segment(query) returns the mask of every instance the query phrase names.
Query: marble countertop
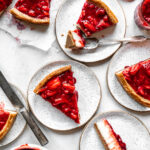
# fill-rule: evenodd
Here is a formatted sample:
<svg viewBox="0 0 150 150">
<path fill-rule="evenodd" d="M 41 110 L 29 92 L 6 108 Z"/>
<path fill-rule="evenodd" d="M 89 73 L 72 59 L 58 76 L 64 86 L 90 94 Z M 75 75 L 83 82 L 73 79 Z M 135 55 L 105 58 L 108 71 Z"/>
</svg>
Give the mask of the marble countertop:
<svg viewBox="0 0 150 150">
<path fill-rule="evenodd" d="M 48 63 L 59 60 L 67 60 L 69 59 L 61 50 L 58 45 L 56 39 L 53 43 L 51 48 L 46 52 L 41 51 L 35 48 L 19 46 L 14 39 L 4 32 L 0 31 L 0 68 L 10 82 L 17 86 L 23 93 L 26 97 L 27 88 L 30 80 L 32 76 L 39 68 Z M 123 107 L 114 100 L 109 91 L 107 86 L 106 77 L 107 68 L 111 58 L 104 61 L 90 64 L 91 63 L 85 64 L 88 66 L 95 72 L 101 84 L 102 92 L 102 99 L 97 114 L 103 112 L 114 110 L 120 110 L 124 111 L 129 112 L 136 116 L 143 121 L 150 131 L 150 123 L 149 118 L 150 112 L 140 113 L 129 110 Z M 40 127 L 43 131 L 49 140 L 49 143 L 45 147 L 49 150 L 56 150 L 60 149 L 67 150 L 71 150 L 69 149 L 75 150 L 79 149 L 79 141 L 81 133 L 83 128 L 70 132 L 66 133 L 53 131 L 49 129 L 38 123 Z M 135 7 L 141 1 L 139 0 L 129 2 L 121 0 L 119 1 L 123 7 L 125 11 L 125 15 L 127 16 L 127 27 L 126 36 L 137 35 L 142 33 L 134 23 L 133 18 L 133 6 Z M 10 148 L 19 145 L 27 143 L 39 144 L 37 140 L 28 126 L 27 126 L 25 130 L 19 138 L 10 144 L 4 147 L 0 148 L 2 150 L 10 150 Z"/>
</svg>

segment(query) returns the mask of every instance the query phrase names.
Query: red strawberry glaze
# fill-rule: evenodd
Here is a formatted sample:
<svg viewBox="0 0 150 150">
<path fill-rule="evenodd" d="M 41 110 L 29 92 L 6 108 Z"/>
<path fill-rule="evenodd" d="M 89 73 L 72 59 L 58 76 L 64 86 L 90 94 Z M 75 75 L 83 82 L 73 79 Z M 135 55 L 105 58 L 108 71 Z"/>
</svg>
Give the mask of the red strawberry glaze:
<svg viewBox="0 0 150 150">
<path fill-rule="evenodd" d="M 100 31 L 112 25 L 113 24 L 110 20 L 109 17 L 103 8 L 100 8 L 92 3 L 88 2 L 85 2 L 83 7 L 82 10 L 81 14 L 78 21 L 77 20 L 77 25 L 79 25 L 83 31 L 87 36 L 89 36 L 94 33 L 98 31 Z"/>
<path fill-rule="evenodd" d="M 82 35 L 81 30 L 77 29 L 72 32 L 74 32 L 82 39 L 80 40 L 79 41 L 83 48 L 85 45 L 85 40 Z"/>
<path fill-rule="evenodd" d="M 49 14 L 50 0 L 18 0 L 18 1 L 15 6 L 15 8 L 22 12 L 23 13 L 27 15 L 32 17 L 41 19 L 48 18 L 49 18 Z"/>
<path fill-rule="evenodd" d="M 19 148 L 13 149 L 16 150 L 41 150 L 39 148 L 35 148 L 31 147 L 27 144 L 23 145 L 22 144 Z"/>
<path fill-rule="evenodd" d="M 134 90 L 135 92 L 146 99 L 150 100 L 150 60 L 145 60 L 147 61 L 142 61 L 137 64 L 134 65 L 130 67 L 125 67 L 125 71 L 124 69 L 123 74 L 125 78 L 130 85 Z"/>
<path fill-rule="evenodd" d="M 3 129 L 9 117 L 9 112 L 6 112 L 2 109 L 0 109 L 0 131 Z"/>
<path fill-rule="evenodd" d="M 150 24 L 150 0 L 144 0 L 141 6 L 142 13 L 145 20 Z"/>
<path fill-rule="evenodd" d="M 119 144 L 122 150 L 126 150 L 126 145 L 122 140 L 120 136 L 121 135 L 116 134 L 109 122 L 106 120 L 104 120 L 106 124 L 108 124 L 109 125 L 111 129 Z"/>
<path fill-rule="evenodd" d="M 0 0 L 0 12 L 7 8 L 12 2 L 12 0 Z"/>
<path fill-rule="evenodd" d="M 55 107 L 61 111 L 76 122 L 77 123 L 79 123 L 79 118 L 77 102 L 78 102 L 78 93 L 75 89 L 75 86 L 76 80 L 73 76 L 73 72 L 71 71 L 67 71 L 59 75 L 54 77 L 48 81 L 44 87 L 39 91 L 39 93 L 43 99 L 44 97 L 44 99 L 49 102 Z"/>
</svg>

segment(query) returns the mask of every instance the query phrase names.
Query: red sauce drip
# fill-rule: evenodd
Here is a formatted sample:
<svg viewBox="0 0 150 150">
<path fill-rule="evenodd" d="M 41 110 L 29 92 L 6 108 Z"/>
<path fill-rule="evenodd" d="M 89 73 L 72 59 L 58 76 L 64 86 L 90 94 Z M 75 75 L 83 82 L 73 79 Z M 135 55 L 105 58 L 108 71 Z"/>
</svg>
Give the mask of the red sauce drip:
<svg viewBox="0 0 150 150">
<path fill-rule="evenodd" d="M 123 74 L 125 77 L 125 78 L 127 81 L 129 83 L 136 93 L 149 100 L 150 100 L 150 60 L 146 60 L 148 61 L 143 61 L 130 67 L 125 67 L 125 71 L 124 69 Z"/>
<path fill-rule="evenodd" d="M 31 147 L 27 144 L 23 145 L 19 146 L 21 147 L 14 149 L 17 150 L 41 150 L 39 148 L 35 148 Z"/>
<path fill-rule="evenodd" d="M 122 150 L 126 150 L 126 145 L 122 140 L 120 136 L 121 135 L 116 134 L 109 122 L 106 120 L 106 121 L 112 130 L 112 131 L 118 142 Z"/>
<path fill-rule="evenodd" d="M 79 41 L 84 48 L 85 45 L 85 40 L 82 35 L 81 30 L 77 29 L 72 32 L 78 33 L 76 34 L 82 39 Z"/>
<path fill-rule="evenodd" d="M 54 77 L 46 83 L 46 84 L 39 92 L 39 93 L 45 100 L 49 102 L 55 107 L 64 113 L 69 117 L 75 121 L 77 123 L 79 123 L 78 107 L 77 105 L 78 97 L 78 93 L 75 89 L 75 86 L 76 80 L 73 76 L 73 72 L 71 71 L 67 71 L 59 75 Z"/>
<path fill-rule="evenodd" d="M 149 23 L 150 23 L 150 0 L 144 0 L 141 7 L 143 16 L 145 20 Z"/>
<path fill-rule="evenodd" d="M 0 109 L 0 131 L 3 129 L 7 121 L 9 116 L 9 112 L 6 112 L 2 109 Z"/>
<path fill-rule="evenodd" d="M 12 2 L 12 0 L 0 0 L 0 12 L 7 8 Z"/>
<path fill-rule="evenodd" d="M 20 0 L 16 3 L 15 8 L 16 8 L 23 13 L 35 18 L 43 19 L 45 18 L 49 18 L 49 10 L 50 0 Z"/>
<path fill-rule="evenodd" d="M 88 37 L 89 36 L 94 33 L 98 31 L 100 31 L 112 25 L 112 23 L 109 18 L 109 17 L 103 8 L 100 8 L 95 5 L 94 4 L 89 2 L 85 2 L 84 6 L 83 6 L 81 14 L 78 21 L 77 22 L 77 23 L 85 33 Z"/>
</svg>

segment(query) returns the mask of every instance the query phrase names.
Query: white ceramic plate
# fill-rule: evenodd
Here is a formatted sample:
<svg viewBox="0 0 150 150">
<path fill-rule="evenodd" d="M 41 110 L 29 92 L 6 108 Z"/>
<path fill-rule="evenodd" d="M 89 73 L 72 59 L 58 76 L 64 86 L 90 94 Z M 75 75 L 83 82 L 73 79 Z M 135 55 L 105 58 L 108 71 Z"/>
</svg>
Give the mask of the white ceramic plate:
<svg viewBox="0 0 150 150">
<path fill-rule="evenodd" d="M 37 148 L 41 150 L 47 150 L 47 149 L 38 145 L 32 144 L 28 144 L 28 146 L 30 146 L 32 148 Z M 10 150 L 16 150 L 14 149 L 21 147 L 19 146 L 13 148 Z"/>
<path fill-rule="evenodd" d="M 125 141 L 127 148 L 127 150 L 149 150 L 150 148 L 150 133 L 142 122 L 133 116 L 127 113 L 123 112 L 108 112 L 98 115 L 91 120 L 89 124 L 85 127 L 81 136 L 80 143 L 80 150 L 93 150 L 91 149 L 98 150 L 105 150 L 105 149 L 94 127 L 94 123 L 97 122 L 98 122 L 102 119 L 105 118 L 109 121 L 113 128 L 116 133 L 120 135 L 124 143 Z"/>
<path fill-rule="evenodd" d="M 125 66 L 129 66 L 137 63 L 148 58 L 150 58 L 150 43 L 149 41 L 145 41 L 147 42 L 132 44 L 128 44 L 121 48 L 113 57 L 108 68 L 108 72 L 107 76 L 108 84 L 109 89 L 114 98 L 122 105 L 130 109 L 137 111 L 149 111 L 150 109 L 150 108 L 144 106 L 140 104 L 130 97 L 122 87 L 118 81 L 115 75 L 115 71 L 116 72 L 123 69 Z"/>
<path fill-rule="evenodd" d="M 58 61 L 47 65 L 39 70 L 33 77 L 29 85 L 28 92 L 28 101 L 31 109 L 36 118 L 43 124 L 48 127 L 55 130 L 65 131 L 74 129 L 80 127 L 86 123 L 95 113 L 98 109 L 101 97 L 101 91 L 99 82 L 97 78 L 93 72 L 86 66 L 82 64 L 72 61 Z M 50 103 L 44 100 L 38 95 L 36 95 L 33 91 L 36 86 L 46 75 L 55 70 L 61 67 L 70 64 L 72 67 L 72 71 L 74 72 L 74 76 L 77 80 L 77 81 L 76 85 L 75 85 L 79 95 L 78 104 L 80 116 L 80 124 L 76 123 L 54 107 L 52 107 Z"/>
<path fill-rule="evenodd" d="M 113 45 L 109 46 L 104 46 L 100 47 L 95 50 L 91 52 L 89 52 L 85 50 L 80 50 L 72 51 L 69 49 L 65 48 L 65 44 L 68 30 L 76 28 L 75 27 L 75 25 L 80 15 L 85 0 L 66 0 L 62 5 L 58 12 L 56 20 L 56 34 L 58 42 L 60 46 L 65 53 L 65 54 L 74 59 L 83 62 L 94 62 L 98 61 L 103 60 L 111 56 L 120 46 L 120 44 Z M 115 39 L 123 38 L 125 34 L 126 24 L 126 23 L 123 11 L 121 7 L 117 1 L 115 0 L 108 0 L 104 2 L 107 4 L 117 17 L 119 21 L 119 22 L 117 25 L 104 30 L 98 33 L 99 36 L 97 37 L 102 38 L 102 36 L 104 40 L 106 38 L 113 39 L 117 38 Z"/>
<path fill-rule="evenodd" d="M 4 138 L 4 139 L 0 141 L 0 147 L 3 146 L 4 146 L 12 142 L 18 137 L 20 136 L 24 129 L 26 125 L 26 121 L 24 119 L 21 114 L 18 114 L 14 123 L 12 127 L 8 133 Z M 0 89 L 0 102 L 4 102 L 5 106 L 5 109 L 11 110 L 15 110 L 15 108 L 14 108 L 9 100 L 1 88 Z M 26 101 L 23 95 L 18 88 L 16 88 L 13 84 L 12 87 L 16 93 L 19 97 L 20 99 L 27 108 L 26 102 L 24 101 Z"/>
</svg>

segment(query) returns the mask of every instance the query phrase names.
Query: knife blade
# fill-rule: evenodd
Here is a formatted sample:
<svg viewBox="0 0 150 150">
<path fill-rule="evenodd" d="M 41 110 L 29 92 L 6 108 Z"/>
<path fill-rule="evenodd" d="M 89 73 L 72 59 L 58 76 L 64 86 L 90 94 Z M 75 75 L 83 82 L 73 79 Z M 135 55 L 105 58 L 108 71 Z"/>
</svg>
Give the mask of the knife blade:
<svg viewBox="0 0 150 150">
<path fill-rule="evenodd" d="M 46 145 L 48 142 L 48 140 L 41 130 L 36 123 L 33 118 L 30 114 L 26 109 L 24 106 L 24 105 L 21 101 L 17 95 L 13 90 L 8 82 L 1 71 L 0 72 L 0 87 L 1 87 L 8 98 L 17 110 L 19 110 L 19 111 L 22 115 L 33 132 L 42 146 Z"/>
</svg>

